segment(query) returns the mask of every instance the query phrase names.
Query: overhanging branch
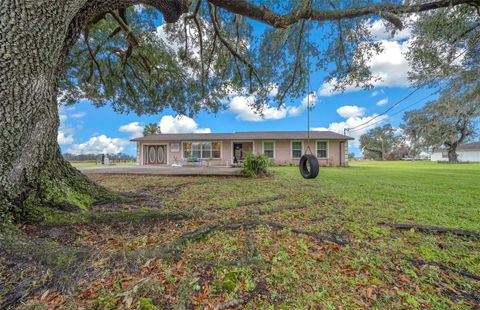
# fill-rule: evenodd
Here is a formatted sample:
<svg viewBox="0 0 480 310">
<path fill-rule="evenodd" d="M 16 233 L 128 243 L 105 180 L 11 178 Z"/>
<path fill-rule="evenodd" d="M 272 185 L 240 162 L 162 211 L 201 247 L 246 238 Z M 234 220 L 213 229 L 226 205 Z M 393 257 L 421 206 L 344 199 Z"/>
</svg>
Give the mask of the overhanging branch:
<svg viewBox="0 0 480 310">
<path fill-rule="evenodd" d="M 208 0 L 208 2 L 214 5 L 225 9 L 233 13 L 241 15 L 261 22 L 276 28 L 286 28 L 301 20 L 310 19 L 320 22 L 354 18 L 363 16 L 376 15 L 387 20 L 398 27 L 398 19 L 393 18 L 397 15 L 427 11 L 442 8 L 464 4 L 480 4 L 480 0 L 442 0 L 410 5 L 394 4 L 387 3 L 383 4 L 375 4 L 357 8 L 351 8 L 336 10 L 311 10 L 307 7 L 303 7 L 286 14 L 279 14 L 263 6 L 257 6 L 245 0 Z"/>
</svg>

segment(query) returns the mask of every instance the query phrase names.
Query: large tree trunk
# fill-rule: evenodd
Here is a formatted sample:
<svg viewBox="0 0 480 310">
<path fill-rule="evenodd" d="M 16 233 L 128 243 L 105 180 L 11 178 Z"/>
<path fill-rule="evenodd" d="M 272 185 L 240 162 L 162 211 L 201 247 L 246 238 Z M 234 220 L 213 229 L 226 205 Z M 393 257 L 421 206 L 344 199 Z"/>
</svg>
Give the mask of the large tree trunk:
<svg viewBox="0 0 480 310">
<path fill-rule="evenodd" d="M 42 1 L 24 0 L 3 0 L 0 9 L 0 202 L 0 221 L 4 220 L 8 214 L 15 214 L 22 219 L 45 206 L 75 206 L 85 208 L 94 201 L 108 195 L 107 191 L 90 181 L 62 158 L 57 140 L 59 121 L 57 102 L 59 80 L 63 71 L 66 57 L 81 33 L 88 23 L 111 10 L 129 6 L 139 2 L 153 5 L 162 10 L 167 21 L 174 21 L 185 9 L 181 1 L 169 0 L 148 0 L 144 1 L 124 0 L 46 0 Z"/>
<path fill-rule="evenodd" d="M 451 162 L 458 162 L 458 154 L 456 152 L 456 148 L 449 148 L 448 151 L 448 161 Z"/>
<path fill-rule="evenodd" d="M 27 1 L 23 4 L 18 1 L 9 0 L 0 7 L 0 128 L 2 128 L 0 140 L 0 198 L 3 214 L 8 213 L 24 216 L 32 214 L 32 210 L 41 205 L 58 205 L 65 204 L 83 207 L 107 192 L 98 187 L 63 160 L 57 141 L 57 134 L 59 123 L 57 101 L 59 76 L 62 71 L 64 60 L 64 44 L 68 35 L 69 23 L 77 7 L 66 8 L 54 1 Z"/>
</svg>

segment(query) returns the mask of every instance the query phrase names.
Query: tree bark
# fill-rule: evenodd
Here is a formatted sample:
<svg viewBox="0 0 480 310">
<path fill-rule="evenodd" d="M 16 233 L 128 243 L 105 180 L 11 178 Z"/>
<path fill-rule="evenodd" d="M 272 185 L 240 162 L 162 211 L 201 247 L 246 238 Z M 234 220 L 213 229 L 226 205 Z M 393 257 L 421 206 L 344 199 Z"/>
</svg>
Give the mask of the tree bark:
<svg viewBox="0 0 480 310">
<path fill-rule="evenodd" d="M 59 79 L 63 73 L 65 61 L 71 49 L 88 23 L 99 18 L 109 11 L 130 6 L 138 2 L 153 5 L 163 12 L 166 21 L 175 21 L 186 9 L 186 4 L 182 1 L 168 0 L 147 0 L 143 1 L 125 0 L 55 0 L 33 1 L 3 0 L 0 9 L 0 197 L 0 221 L 11 218 L 12 213 L 16 219 L 26 219 L 44 206 L 73 205 L 80 208 L 86 208 L 96 200 L 111 196 L 108 191 L 96 185 L 62 158 L 57 140 L 59 121 L 57 102 Z"/>
<path fill-rule="evenodd" d="M 448 152 L 448 161 L 451 162 L 458 162 L 458 154 L 457 154 L 455 149 L 449 149 Z"/>
<path fill-rule="evenodd" d="M 457 143 L 455 143 L 447 145 L 448 159 L 449 162 L 458 162 L 458 154 L 456 153 Z"/>
</svg>

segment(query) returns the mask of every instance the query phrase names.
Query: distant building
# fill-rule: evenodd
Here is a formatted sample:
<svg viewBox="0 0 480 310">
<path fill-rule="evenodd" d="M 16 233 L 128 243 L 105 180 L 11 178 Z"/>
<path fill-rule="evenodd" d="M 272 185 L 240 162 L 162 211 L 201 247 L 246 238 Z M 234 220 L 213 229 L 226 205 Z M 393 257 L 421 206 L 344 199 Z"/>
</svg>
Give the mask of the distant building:
<svg viewBox="0 0 480 310">
<path fill-rule="evenodd" d="M 480 162 L 480 141 L 475 142 L 459 145 L 461 146 L 457 147 L 458 160 L 462 162 Z M 448 161 L 448 151 L 444 150 L 439 150 L 433 152 L 431 156 L 431 161 Z"/>
</svg>

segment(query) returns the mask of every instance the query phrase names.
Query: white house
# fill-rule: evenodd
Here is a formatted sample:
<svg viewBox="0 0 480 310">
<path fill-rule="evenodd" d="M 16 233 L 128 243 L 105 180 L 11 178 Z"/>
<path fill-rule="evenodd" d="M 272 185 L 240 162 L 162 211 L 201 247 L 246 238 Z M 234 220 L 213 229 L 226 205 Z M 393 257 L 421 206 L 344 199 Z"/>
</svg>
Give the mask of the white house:
<svg viewBox="0 0 480 310">
<path fill-rule="evenodd" d="M 470 143 L 460 145 L 457 149 L 458 160 L 462 162 L 480 162 L 480 141 L 476 142 Z M 448 161 L 448 152 L 445 150 L 440 150 L 432 153 L 431 158 L 432 161 Z"/>
</svg>

